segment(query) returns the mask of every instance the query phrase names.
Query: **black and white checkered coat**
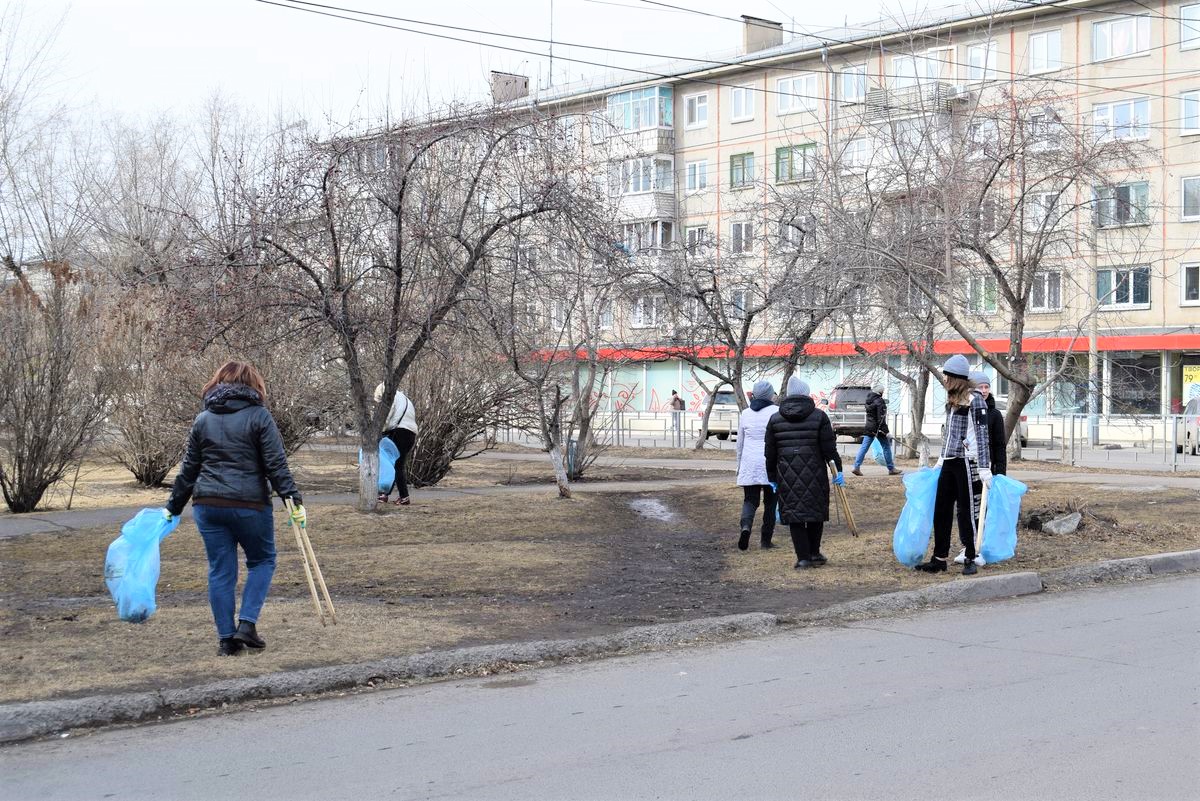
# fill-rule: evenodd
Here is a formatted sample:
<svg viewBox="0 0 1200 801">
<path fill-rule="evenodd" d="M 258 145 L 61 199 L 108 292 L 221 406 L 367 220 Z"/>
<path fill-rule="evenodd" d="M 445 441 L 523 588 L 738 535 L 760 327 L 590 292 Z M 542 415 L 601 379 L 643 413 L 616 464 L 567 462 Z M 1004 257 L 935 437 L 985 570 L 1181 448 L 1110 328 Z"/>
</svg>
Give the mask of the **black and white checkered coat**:
<svg viewBox="0 0 1200 801">
<path fill-rule="evenodd" d="M 990 469 L 990 452 L 987 404 L 977 391 L 971 391 L 969 407 L 948 407 L 945 429 L 946 433 L 941 455 L 944 459 L 965 458 L 974 463 L 981 469 Z"/>
</svg>

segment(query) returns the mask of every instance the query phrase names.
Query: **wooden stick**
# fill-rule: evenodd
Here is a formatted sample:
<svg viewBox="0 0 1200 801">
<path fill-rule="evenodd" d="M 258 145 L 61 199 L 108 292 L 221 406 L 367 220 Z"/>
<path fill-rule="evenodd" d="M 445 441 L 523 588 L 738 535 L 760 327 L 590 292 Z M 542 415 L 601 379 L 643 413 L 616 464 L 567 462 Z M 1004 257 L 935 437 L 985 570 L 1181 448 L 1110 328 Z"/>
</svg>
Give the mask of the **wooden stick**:
<svg viewBox="0 0 1200 801">
<path fill-rule="evenodd" d="M 333 624 L 337 624 L 335 609 L 321 570 L 306 529 L 302 528 L 301 531 L 304 543 L 311 559 L 312 567 L 315 573 L 317 581 L 327 606 L 330 618 Z"/>
<path fill-rule="evenodd" d="M 834 488 L 844 510 L 846 515 L 846 522 L 853 536 L 858 537 L 859 535 L 848 500 L 844 486 L 834 485 Z M 831 473 L 831 477 L 836 477 L 838 472 L 836 466 L 832 460 L 828 464 Z"/>
<path fill-rule="evenodd" d="M 981 496 L 980 507 L 980 512 L 977 527 L 976 555 L 981 556 L 982 547 L 984 540 L 985 527 L 987 507 L 990 488 L 986 482 L 984 482 Z"/>
<path fill-rule="evenodd" d="M 295 535 L 303 566 L 315 609 L 322 626 L 326 625 L 324 612 L 316 587 L 299 525 L 294 520 L 290 520 Z M 285 508 L 289 515 L 289 520 L 294 506 L 290 498 L 284 500 Z"/>
</svg>

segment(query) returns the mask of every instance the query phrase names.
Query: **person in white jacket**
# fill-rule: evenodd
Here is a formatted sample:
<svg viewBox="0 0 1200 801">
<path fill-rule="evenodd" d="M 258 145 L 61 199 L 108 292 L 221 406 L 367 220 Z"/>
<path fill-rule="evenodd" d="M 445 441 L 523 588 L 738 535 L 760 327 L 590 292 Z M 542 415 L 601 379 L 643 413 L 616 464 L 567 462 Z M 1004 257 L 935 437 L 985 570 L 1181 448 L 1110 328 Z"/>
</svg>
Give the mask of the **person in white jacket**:
<svg viewBox="0 0 1200 801">
<path fill-rule="evenodd" d="M 753 386 L 749 408 L 742 411 L 740 416 L 737 440 L 737 483 L 743 489 L 744 497 L 740 525 L 739 550 L 748 550 L 751 532 L 761 497 L 764 508 L 761 536 L 761 548 L 773 548 L 772 540 L 776 519 L 776 495 L 768 480 L 765 459 L 765 434 L 768 421 L 779 410 L 774 401 L 775 391 L 769 381 L 760 380 Z"/>
<path fill-rule="evenodd" d="M 396 390 L 384 428 L 383 435 L 394 443 L 399 453 L 394 465 L 395 475 L 393 486 L 397 491 L 396 505 L 409 505 L 410 501 L 405 468 L 405 461 L 414 444 L 418 430 L 415 413 L 412 403 L 402 391 Z M 376 388 L 374 395 L 375 402 L 379 403 L 383 401 L 384 384 L 380 383 Z M 391 490 L 379 494 L 379 503 L 388 503 Z"/>
</svg>

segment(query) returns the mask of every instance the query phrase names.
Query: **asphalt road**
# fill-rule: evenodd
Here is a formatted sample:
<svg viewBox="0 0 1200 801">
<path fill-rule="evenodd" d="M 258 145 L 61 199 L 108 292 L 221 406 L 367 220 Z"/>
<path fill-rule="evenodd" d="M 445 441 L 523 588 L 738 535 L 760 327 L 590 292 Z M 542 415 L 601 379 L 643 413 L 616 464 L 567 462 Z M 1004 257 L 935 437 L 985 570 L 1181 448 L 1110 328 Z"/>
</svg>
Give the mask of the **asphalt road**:
<svg viewBox="0 0 1200 801">
<path fill-rule="evenodd" d="M 7 799 L 498 799 L 1125 799 L 1200 799 L 1200 577 L 1190 576 L 1014 600 L 721 645 L 349 697 L 23 745 L 0 750 L 0 798 Z"/>
</svg>

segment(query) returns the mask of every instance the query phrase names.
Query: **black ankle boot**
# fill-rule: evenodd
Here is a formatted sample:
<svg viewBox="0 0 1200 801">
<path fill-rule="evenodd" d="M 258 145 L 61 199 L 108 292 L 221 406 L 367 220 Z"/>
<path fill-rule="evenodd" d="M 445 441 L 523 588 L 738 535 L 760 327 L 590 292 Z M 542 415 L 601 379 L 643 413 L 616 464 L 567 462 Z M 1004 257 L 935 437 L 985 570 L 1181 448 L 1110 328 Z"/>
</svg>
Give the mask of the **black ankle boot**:
<svg viewBox="0 0 1200 801">
<path fill-rule="evenodd" d="M 939 559 L 935 557 L 931 557 L 929 561 L 915 566 L 915 570 L 931 573 L 945 572 L 947 569 L 947 562 L 943 559 Z"/>
<path fill-rule="evenodd" d="M 244 647 L 242 643 L 231 637 L 229 638 L 221 638 L 219 641 L 218 656 L 236 656 Z"/>
<path fill-rule="evenodd" d="M 963 575 L 974 575 L 978 573 L 978 568 L 972 559 L 965 562 L 962 571 Z"/>
<path fill-rule="evenodd" d="M 738 549 L 742 551 L 748 550 L 751 533 L 750 529 L 744 529 L 740 532 L 740 536 L 738 542 Z"/>
<path fill-rule="evenodd" d="M 773 542 L 771 537 L 763 537 L 760 541 L 760 547 L 764 549 L 771 549 L 776 547 Z"/>
<path fill-rule="evenodd" d="M 810 560 L 815 567 L 820 567 L 827 564 L 828 560 L 824 555 L 818 552 L 810 557 Z"/>
<path fill-rule="evenodd" d="M 240 619 L 237 631 L 233 636 L 233 639 L 249 648 L 256 649 L 264 649 L 266 645 L 266 641 L 257 635 L 255 623 Z"/>
</svg>

